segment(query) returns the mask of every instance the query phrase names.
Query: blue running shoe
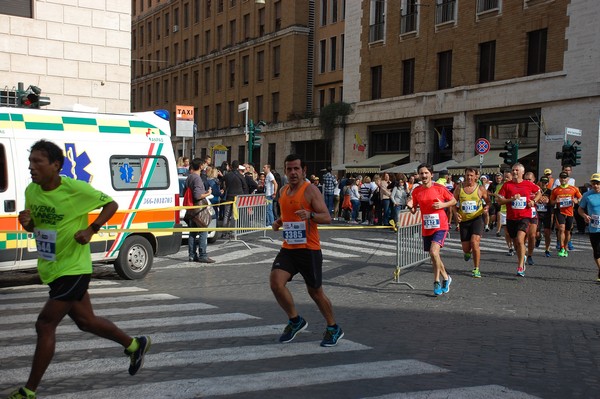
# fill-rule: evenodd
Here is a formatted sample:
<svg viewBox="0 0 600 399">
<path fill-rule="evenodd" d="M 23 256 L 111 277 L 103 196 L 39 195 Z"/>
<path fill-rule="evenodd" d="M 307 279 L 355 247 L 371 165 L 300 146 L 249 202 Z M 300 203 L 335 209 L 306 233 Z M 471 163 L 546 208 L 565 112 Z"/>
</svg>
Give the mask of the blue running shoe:
<svg viewBox="0 0 600 399">
<path fill-rule="evenodd" d="M 442 287 L 440 283 L 441 282 L 435 281 L 434 284 L 434 288 L 433 292 L 435 296 L 438 296 L 443 294 Z"/>
<path fill-rule="evenodd" d="M 443 280 L 442 285 L 442 292 L 444 293 L 448 293 L 450 289 L 450 285 L 452 281 L 452 279 L 448 274 L 448 278 L 447 280 Z"/>
<path fill-rule="evenodd" d="M 556 250 L 560 250 L 561 249 L 561 245 L 560 242 L 557 242 L 556 245 Z"/>
<path fill-rule="evenodd" d="M 293 323 L 290 319 L 286 326 L 282 335 L 280 336 L 279 341 L 282 343 L 287 343 L 292 341 L 299 332 L 307 328 L 308 324 L 305 319 L 299 316 L 300 320 L 296 323 Z"/>
<path fill-rule="evenodd" d="M 546 257 L 551 257 L 551 255 L 550 251 L 547 251 L 546 249 L 545 254 Z"/>
<path fill-rule="evenodd" d="M 569 251 L 574 250 L 574 247 L 571 241 L 569 241 L 567 247 L 567 248 Z"/>
<path fill-rule="evenodd" d="M 335 327 L 327 327 L 325 331 L 323 336 L 323 340 L 321 341 L 320 345 L 324 347 L 331 347 L 337 345 L 338 341 L 344 336 L 344 333 L 340 327 L 336 325 Z"/>
<path fill-rule="evenodd" d="M 129 374 L 133 376 L 137 373 L 139 369 L 143 366 L 144 359 L 146 352 L 150 349 L 151 343 L 150 337 L 146 336 L 138 337 L 134 338 L 138 341 L 139 346 L 137 350 L 133 352 L 129 352 L 125 349 L 125 354 L 130 357 L 130 361 Z"/>
<path fill-rule="evenodd" d="M 530 265 L 534 265 L 534 262 L 532 257 L 530 256 L 528 256 L 527 259 L 527 264 Z"/>
</svg>

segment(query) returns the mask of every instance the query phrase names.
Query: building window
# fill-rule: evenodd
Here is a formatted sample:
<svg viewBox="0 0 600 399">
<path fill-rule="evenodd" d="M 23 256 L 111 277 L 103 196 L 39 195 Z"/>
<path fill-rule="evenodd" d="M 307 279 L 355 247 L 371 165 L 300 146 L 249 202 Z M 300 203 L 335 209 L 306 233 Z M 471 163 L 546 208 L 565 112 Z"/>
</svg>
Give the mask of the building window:
<svg viewBox="0 0 600 399">
<path fill-rule="evenodd" d="M 221 91 L 222 89 L 223 69 L 223 65 L 224 64 L 220 63 L 216 65 L 216 78 L 215 76 L 216 84 L 216 91 Z"/>
<path fill-rule="evenodd" d="M 268 146 L 268 163 L 274 167 L 275 164 L 276 166 L 276 143 L 269 143 Z"/>
<path fill-rule="evenodd" d="M 547 40 L 547 29 L 535 30 L 537 31 L 528 32 L 528 52 L 527 75 L 532 75 L 546 72 L 546 62 Z"/>
<path fill-rule="evenodd" d="M 198 34 L 194 36 L 194 58 L 198 57 L 200 54 L 200 35 Z"/>
<path fill-rule="evenodd" d="M 451 50 L 447 51 L 438 53 L 438 89 L 446 89 L 452 87 L 451 79 L 452 71 L 452 51 Z"/>
<path fill-rule="evenodd" d="M 450 22 L 456 20 L 456 0 L 436 0 L 436 24 L 440 24 Z"/>
<path fill-rule="evenodd" d="M 198 23 L 200 20 L 200 0 L 194 0 L 194 5 L 193 3 L 194 11 L 194 23 Z"/>
<path fill-rule="evenodd" d="M 401 19 L 401 34 L 417 31 L 418 9 L 417 0 L 404 0 L 407 2 L 403 4 Z"/>
<path fill-rule="evenodd" d="M 402 65 L 403 63 L 403 79 L 402 94 L 405 95 L 414 94 L 415 65 L 415 59 L 413 58 L 411 59 L 403 60 Z"/>
<path fill-rule="evenodd" d="M 275 21 L 274 26 L 276 31 L 281 29 L 282 25 L 282 8 L 281 1 L 276 1 L 274 4 L 274 19 L 275 17 L 274 23 Z"/>
<path fill-rule="evenodd" d="M 216 125 L 216 129 L 220 129 L 221 128 L 222 110 L 222 105 L 219 103 L 215 105 L 215 114 L 216 122 L 215 120 Z"/>
<path fill-rule="evenodd" d="M 330 69 L 331 71 L 335 71 L 337 67 L 336 63 L 337 59 L 337 38 L 335 37 L 331 37 L 330 40 Z"/>
<path fill-rule="evenodd" d="M 231 46 L 235 44 L 237 39 L 237 26 L 235 18 L 234 20 L 229 21 L 229 45 Z"/>
<path fill-rule="evenodd" d="M 235 60 L 230 60 L 229 63 L 229 88 L 233 88 L 235 84 Z"/>
<path fill-rule="evenodd" d="M 382 98 L 382 66 L 376 66 L 371 68 L 371 99 L 374 100 Z"/>
<path fill-rule="evenodd" d="M 249 82 L 249 57 L 250 56 L 246 55 L 242 57 L 242 79 L 243 85 L 247 85 Z"/>
<path fill-rule="evenodd" d="M 271 103 L 272 107 L 272 122 L 276 124 L 279 120 L 279 92 L 274 92 L 276 93 L 272 93 L 272 99 Z"/>
<path fill-rule="evenodd" d="M 320 21 L 320 25 L 323 26 L 327 24 L 327 16 L 328 0 L 321 0 L 321 10 Z"/>
<path fill-rule="evenodd" d="M 196 69 L 193 73 L 193 95 L 194 97 L 198 97 L 199 95 L 199 71 L 197 70 Z"/>
<path fill-rule="evenodd" d="M 179 8 L 175 8 L 173 11 L 173 18 L 174 32 L 176 32 L 175 27 L 175 26 L 179 27 Z"/>
<path fill-rule="evenodd" d="M 264 59 L 265 59 L 264 55 L 264 51 L 260 51 L 258 52 L 257 53 L 256 61 L 257 65 L 256 67 L 257 73 L 257 81 L 263 81 L 264 79 Z"/>
<path fill-rule="evenodd" d="M 165 13 L 164 22 L 164 30 L 165 28 L 164 34 L 165 36 L 169 36 L 170 32 L 170 15 L 167 11 L 167 13 Z"/>
<path fill-rule="evenodd" d="M 325 105 L 325 90 L 319 90 L 319 111 L 323 109 Z"/>
<path fill-rule="evenodd" d="M 495 63 L 496 41 L 488 41 L 490 42 L 480 43 L 479 48 L 480 57 L 479 62 L 479 83 L 482 83 L 494 81 L 495 77 Z"/>
<path fill-rule="evenodd" d="M 236 113 L 234 101 L 229 101 L 228 104 L 228 121 L 227 126 L 229 127 L 233 127 L 234 125 L 234 120 Z"/>
<path fill-rule="evenodd" d="M 370 15 L 370 23 L 369 42 L 381 41 L 384 37 L 385 27 L 385 1 L 381 0 L 371 0 Z"/>
<path fill-rule="evenodd" d="M 156 50 L 155 56 L 157 68 L 157 70 L 160 70 L 162 66 L 162 61 L 160 57 L 160 50 Z"/>
<path fill-rule="evenodd" d="M 188 28 L 189 26 L 189 3 L 185 3 L 183 7 L 183 14 L 184 24 L 184 28 Z"/>
<path fill-rule="evenodd" d="M 211 32 L 212 31 L 209 30 L 205 31 L 205 53 L 203 54 L 209 54 L 211 51 L 212 50 L 211 45 Z"/>
<path fill-rule="evenodd" d="M 141 87 L 139 89 L 139 97 L 138 101 L 139 105 L 138 104 L 138 109 L 142 109 L 143 107 L 144 89 L 145 88 Z"/>
<path fill-rule="evenodd" d="M 265 9 L 264 7 L 258 10 L 259 37 L 260 37 L 264 36 L 266 32 L 265 21 Z"/>
<path fill-rule="evenodd" d="M 332 0 L 331 7 L 331 21 L 332 23 L 336 23 L 338 19 L 338 0 Z"/>
<path fill-rule="evenodd" d="M 187 39 L 185 39 L 183 43 L 183 59 L 184 61 L 188 61 L 189 59 L 189 40 Z"/>
<path fill-rule="evenodd" d="M 179 88 L 178 77 L 176 76 L 174 77 L 173 78 L 172 97 L 174 100 L 178 100 Z"/>
<path fill-rule="evenodd" d="M 179 62 L 179 45 L 178 43 L 174 43 L 173 48 L 173 60 L 175 64 L 178 64 Z"/>
<path fill-rule="evenodd" d="M 343 69 L 344 67 L 344 62 L 345 44 L 345 36 L 343 33 L 341 36 L 341 42 L 340 61 L 340 68 Z"/>
<path fill-rule="evenodd" d="M 243 17 L 243 28 L 244 40 L 248 40 L 250 37 L 250 14 L 245 14 Z"/>
<path fill-rule="evenodd" d="M 206 67 L 204 70 L 204 93 L 207 94 L 210 92 L 210 67 Z"/>
<path fill-rule="evenodd" d="M 207 105 L 203 107 L 204 113 L 204 118 L 203 116 L 204 122 L 204 130 L 209 130 L 210 124 L 210 107 Z"/>
<path fill-rule="evenodd" d="M 262 94 L 258 96 L 256 96 L 256 121 L 263 119 L 264 103 Z"/>
<path fill-rule="evenodd" d="M 151 86 L 149 83 L 147 86 L 147 107 L 150 108 L 152 104 L 152 93 Z"/>
<path fill-rule="evenodd" d="M 402 126 L 391 130 L 372 132 L 371 135 L 370 140 L 372 155 L 379 154 L 389 153 L 408 152 L 410 149 L 410 125 L 406 126 Z"/>
<path fill-rule="evenodd" d="M 132 36 L 131 34 L 132 42 L 132 50 L 136 50 L 137 46 L 137 32 L 134 30 L 132 30 Z"/>
<path fill-rule="evenodd" d="M 189 78 L 187 73 L 185 74 L 183 74 L 183 79 L 182 83 L 183 87 L 183 97 L 184 99 L 188 99 L 189 97 Z"/>
<path fill-rule="evenodd" d="M 212 0 L 205 0 L 205 18 L 210 18 L 211 16 L 211 4 Z"/>
<path fill-rule="evenodd" d="M 280 55 L 281 51 L 280 46 L 276 46 L 274 47 L 273 48 L 273 77 L 277 78 L 278 77 L 280 76 Z"/>
<path fill-rule="evenodd" d="M 325 73 L 326 71 L 326 40 L 321 40 L 319 44 L 319 72 L 321 73 Z"/>
<path fill-rule="evenodd" d="M 153 22 L 149 21 L 147 23 L 147 31 L 148 43 L 149 45 L 152 41 L 152 23 Z"/>
<path fill-rule="evenodd" d="M 330 88 L 329 91 L 329 102 L 330 104 L 335 103 L 335 95 L 336 89 L 334 88 Z"/>
<path fill-rule="evenodd" d="M 139 28 L 139 43 L 140 47 L 143 47 L 144 45 L 144 28 L 145 27 L 141 26 Z"/>
<path fill-rule="evenodd" d="M 160 17 L 157 17 L 156 20 L 155 24 L 156 28 L 156 39 L 159 40 L 161 36 L 160 32 L 161 26 L 161 24 Z"/>
<path fill-rule="evenodd" d="M 224 0 L 217 0 L 217 13 L 222 13 L 224 9 Z"/>
<path fill-rule="evenodd" d="M 480 13 L 487 11 L 498 9 L 499 9 L 499 0 L 477 0 L 477 12 Z"/>
<path fill-rule="evenodd" d="M 2 14 L 20 17 L 31 18 L 33 17 L 33 1 L 29 0 L 22 0 L 20 1 L 7 1 L 3 2 L 2 7 L 0 14 Z M 143 1 L 141 6 L 143 11 Z"/>
<path fill-rule="evenodd" d="M 221 50 L 223 47 L 223 25 L 219 25 L 218 27 L 217 25 L 217 50 Z"/>
<path fill-rule="evenodd" d="M 166 79 L 163 82 L 163 94 L 164 102 L 167 103 L 168 103 L 169 97 L 169 81 L 170 80 Z"/>
</svg>

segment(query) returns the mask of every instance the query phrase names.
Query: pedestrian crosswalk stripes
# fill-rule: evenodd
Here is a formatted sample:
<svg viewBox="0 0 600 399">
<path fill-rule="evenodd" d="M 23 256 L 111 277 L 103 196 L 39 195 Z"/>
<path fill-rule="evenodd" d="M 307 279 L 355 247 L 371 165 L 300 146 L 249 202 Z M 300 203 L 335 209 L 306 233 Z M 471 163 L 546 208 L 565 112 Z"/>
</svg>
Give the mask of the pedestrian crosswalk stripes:
<svg viewBox="0 0 600 399">
<path fill-rule="evenodd" d="M 156 383 L 140 384 L 132 386 L 85 391 L 85 398 L 90 399 L 101 399 L 117 397 L 142 397 L 146 399 L 161 399 L 171 397 L 181 398 L 183 394 L 188 398 L 230 395 L 252 392 L 300 387 L 311 385 L 359 380 L 370 380 L 391 377 L 418 375 L 428 373 L 444 373 L 448 370 L 415 360 L 394 360 L 363 363 L 339 364 L 335 366 L 335 373 L 331 373 L 331 367 L 320 367 L 258 373 L 247 375 L 234 375 Z M 62 394 L 58 396 L 46 396 L 47 399 L 60 399 L 80 398 L 80 392 L 72 394 Z"/>
<path fill-rule="evenodd" d="M 536 396 L 533 396 L 522 392 L 514 391 L 498 385 L 486 385 L 482 386 L 459 388 L 454 388 L 439 390 L 422 391 L 406 393 L 397 393 L 379 396 L 368 396 L 361 399 L 471 399 L 476 399 L 480 398 L 491 399 L 504 399 L 508 398 L 515 399 L 540 399 Z"/>
<path fill-rule="evenodd" d="M 137 292 L 142 292 L 147 291 L 147 289 L 136 287 L 112 287 L 110 288 L 91 288 L 87 291 L 91 294 L 89 295 L 106 294 L 118 293 Z M 36 297 L 41 297 L 48 298 L 48 290 L 46 287 L 44 291 L 39 291 L 19 293 L 2 294 L 4 298 L 8 300 L 23 299 L 28 299 Z"/>
<path fill-rule="evenodd" d="M 153 344 L 140 375 L 146 372 L 151 378 L 130 379 L 126 372 L 129 360 L 116 343 L 79 331 L 72 322 L 65 320 L 59 327 L 55 358 L 48 369 L 38 393 L 41 397 L 59 399 L 84 398 L 130 398 L 161 399 L 170 397 L 191 398 L 268 392 L 278 389 L 316 386 L 354 381 L 372 381 L 381 379 L 446 373 L 451 370 L 413 359 L 368 359 L 373 347 L 350 339 L 351 333 L 335 347 L 325 349 L 319 345 L 319 341 L 299 339 L 289 344 L 282 344 L 276 341 L 284 325 L 263 323 L 261 318 L 250 314 L 219 312 L 218 307 L 202 302 L 191 302 L 175 296 L 149 293 L 140 295 L 131 287 L 118 285 L 111 290 L 93 296 L 93 304 L 104 303 L 97 310 L 98 314 L 117 316 L 134 315 L 124 320 L 112 320 L 127 331 L 147 331 L 152 338 Z M 32 299 L 27 308 L 18 310 L 11 308 L 15 301 L 13 294 L 0 292 L 0 362 L 3 366 L 0 381 L 0 396 L 24 382 L 30 370 L 30 360 L 35 349 L 34 319 L 43 305 L 43 298 L 36 301 L 37 295 L 28 295 Z M 190 378 L 196 366 L 219 364 L 257 364 L 256 372 L 236 375 L 235 368 L 223 375 L 211 376 L 204 372 L 197 378 Z M 501 387 L 496 388 L 484 387 L 455 388 L 460 392 L 501 393 L 503 388 L 507 395 L 485 396 L 495 398 L 532 398 Z M 299 364 L 299 358 L 314 359 L 309 362 L 316 367 L 280 366 L 287 364 Z M 46 293 L 47 288 L 41 285 L 31 287 L 22 294 Z M 363 361 L 351 362 L 357 353 L 363 353 L 360 357 Z M 310 337 L 320 332 L 306 330 L 305 336 Z M 421 397 L 416 393 L 405 393 L 407 398 Z M 323 362 L 335 365 L 335 373 L 331 373 L 331 365 L 324 366 Z M 127 307 L 122 304 L 136 304 L 143 301 L 141 306 Z M 172 370 L 186 370 L 182 377 Z M 295 359 L 281 364 L 277 359 Z M 122 374 L 123 378 L 114 378 Z"/>
</svg>

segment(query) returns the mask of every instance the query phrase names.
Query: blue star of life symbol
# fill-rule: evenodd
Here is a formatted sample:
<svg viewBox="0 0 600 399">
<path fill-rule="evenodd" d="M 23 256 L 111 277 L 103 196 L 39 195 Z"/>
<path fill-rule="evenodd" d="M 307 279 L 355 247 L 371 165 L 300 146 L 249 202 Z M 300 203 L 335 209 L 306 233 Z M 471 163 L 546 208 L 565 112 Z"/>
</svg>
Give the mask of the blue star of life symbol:
<svg viewBox="0 0 600 399">
<path fill-rule="evenodd" d="M 122 180 L 127 183 L 128 183 L 132 182 L 134 169 L 128 163 L 124 163 L 119 169 L 121 174 L 120 175 L 121 180 Z"/>
<path fill-rule="evenodd" d="M 63 167 L 60 174 L 64 176 L 90 183 L 92 179 L 92 175 L 88 173 L 85 169 L 91 162 L 87 152 L 85 152 L 78 154 L 76 147 L 74 143 L 65 143 L 65 157 Z"/>
</svg>

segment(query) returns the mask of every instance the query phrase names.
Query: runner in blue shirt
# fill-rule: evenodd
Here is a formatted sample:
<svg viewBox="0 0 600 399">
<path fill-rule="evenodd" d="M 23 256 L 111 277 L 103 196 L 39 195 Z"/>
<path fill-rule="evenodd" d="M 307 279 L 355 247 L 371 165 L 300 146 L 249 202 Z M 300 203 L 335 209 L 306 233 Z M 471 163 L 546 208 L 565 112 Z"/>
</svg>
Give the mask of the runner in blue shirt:
<svg viewBox="0 0 600 399">
<path fill-rule="evenodd" d="M 593 254 L 598 270 L 597 282 L 600 282 L 600 173 L 594 173 L 589 180 L 593 188 L 586 192 L 580 201 L 578 211 L 579 215 L 584 219 L 586 224 L 588 224 L 590 241 L 593 250 Z"/>
</svg>

